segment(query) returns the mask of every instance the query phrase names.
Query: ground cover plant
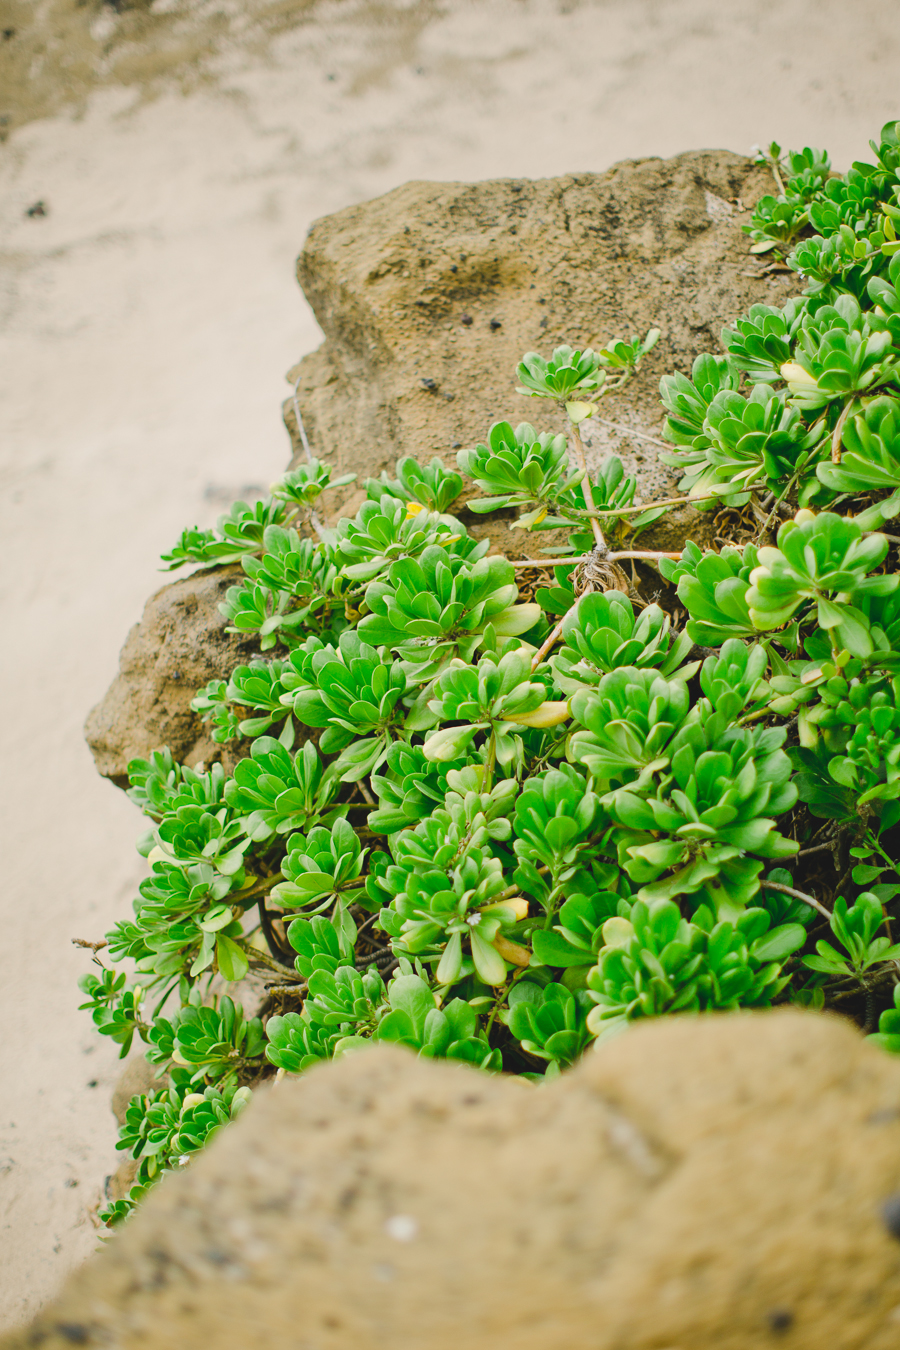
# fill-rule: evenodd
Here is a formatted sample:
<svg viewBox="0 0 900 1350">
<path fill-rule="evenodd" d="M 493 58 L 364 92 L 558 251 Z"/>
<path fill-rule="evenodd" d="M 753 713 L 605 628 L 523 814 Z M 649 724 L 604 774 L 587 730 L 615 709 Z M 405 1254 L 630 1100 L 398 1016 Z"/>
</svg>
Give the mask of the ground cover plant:
<svg viewBox="0 0 900 1350">
<path fill-rule="evenodd" d="M 758 203 L 747 230 L 764 264 L 796 272 L 798 293 L 780 309 L 757 304 L 722 332 L 722 349 L 661 380 L 667 463 L 680 473 L 680 497 L 642 504 L 616 456 L 588 476 L 580 430 L 605 395 L 635 378 L 658 333 L 592 350 L 526 354 L 518 368 L 519 394 L 559 405 L 557 433 L 500 420 L 452 466 L 400 459 L 395 476 L 369 480 L 357 515 L 328 523 L 328 490 L 349 484 L 310 455 L 254 507 L 238 502 L 214 530 L 188 530 L 163 561 L 169 566 L 242 566 L 221 607 L 229 628 L 258 639 L 259 657 L 198 692 L 194 705 L 235 767 L 179 765 L 165 748 L 130 766 L 130 794 L 149 820 L 140 848 L 150 866 L 133 909 L 96 947 L 82 988 L 97 1028 L 128 1050 L 137 1035 L 159 1072 L 159 1088 L 132 1100 L 119 1147 L 140 1161 L 132 1194 L 103 1212 L 115 1224 L 165 1172 L 181 1166 L 244 1107 L 256 1083 L 385 1041 L 492 1071 L 549 1079 L 641 1018 L 786 1003 L 845 1011 L 886 1051 L 900 1053 L 900 944 L 893 942 L 900 895 L 900 536 L 890 533 L 900 500 L 900 125 L 891 122 L 872 145 L 874 162 L 834 175 L 823 151 L 763 151 L 779 190 Z M 641 533 L 685 497 L 729 526 L 733 544 L 663 553 L 641 547 Z M 509 560 L 463 523 L 501 511 L 494 543 L 531 537 L 530 558 Z M 252 1016 L 238 998 L 248 971 L 266 972 L 265 998 Z M 545 530 L 566 542 L 542 548 Z"/>
</svg>

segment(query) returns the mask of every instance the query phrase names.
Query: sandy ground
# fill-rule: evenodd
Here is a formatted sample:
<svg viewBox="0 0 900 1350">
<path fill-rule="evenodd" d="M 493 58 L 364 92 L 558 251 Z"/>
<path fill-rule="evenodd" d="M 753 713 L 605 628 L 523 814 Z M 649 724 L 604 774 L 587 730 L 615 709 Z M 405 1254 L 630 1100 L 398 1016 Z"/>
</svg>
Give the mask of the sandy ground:
<svg viewBox="0 0 900 1350">
<path fill-rule="evenodd" d="M 293 277 L 293 261 L 312 219 L 415 178 L 466 179 L 604 169 L 618 159 L 713 145 L 745 152 L 754 141 L 826 145 L 839 167 L 860 156 L 884 120 L 898 114 L 900 8 L 894 0 L 717 0 L 448 0 L 437 2 L 200 4 L 0 0 L 0 73 L 0 260 L 2 592 L 2 738 L 3 940 L 0 951 L 0 1327 L 26 1320 L 97 1243 L 88 1212 L 116 1159 L 109 1097 L 119 1064 L 80 1012 L 75 980 L 88 964 L 69 939 L 98 938 L 128 907 L 141 873 L 133 845 L 140 819 L 123 795 L 97 777 L 81 736 L 81 720 L 112 678 L 123 636 L 160 580 L 155 559 L 187 523 L 208 524 L 241 490 L 270 483 L 288 454 L 279 411 L 284 371 L 320 337 Z"/>
</svg>

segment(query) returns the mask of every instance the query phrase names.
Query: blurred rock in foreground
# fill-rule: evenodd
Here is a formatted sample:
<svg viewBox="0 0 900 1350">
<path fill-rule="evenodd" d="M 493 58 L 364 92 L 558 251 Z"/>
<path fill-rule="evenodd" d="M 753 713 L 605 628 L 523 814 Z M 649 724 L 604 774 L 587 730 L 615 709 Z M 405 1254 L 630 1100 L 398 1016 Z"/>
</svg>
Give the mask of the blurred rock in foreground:
<svg viewBox="0 0 900 1350">
<path fill-rule="evenodd" d="M 637 1026 L 552 1084 L 541 1086 L 415 1057 L 402 1049 L 372 1048 L 269 1090 L 185 1172 L 167 1179 L 108 1248 L 78 1273 L 31 1327 L 0 1342 L 1 1350 L 65 1350 L 73 1344 L 131 1350 L 334 1350 L 612 1350 L 765 1350 L 782 1341 L 794 1350 L 894 1350 L 900 1333 L 900 1227 L 900 1065 L 836 1018 L 786 1010 L 666 1019 Z"/>
</svg>

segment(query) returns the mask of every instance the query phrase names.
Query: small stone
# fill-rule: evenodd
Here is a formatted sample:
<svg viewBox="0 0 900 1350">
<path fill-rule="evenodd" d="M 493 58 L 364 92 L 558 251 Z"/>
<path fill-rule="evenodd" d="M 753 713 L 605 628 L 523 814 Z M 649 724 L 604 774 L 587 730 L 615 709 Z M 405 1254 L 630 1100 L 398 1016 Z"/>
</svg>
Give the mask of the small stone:
<svg viewBox="0 0 900 1350">
<path fill-rule="evenodd" d="M 900 1193 L 891 1196 L 884 1202 L 881 1208 L 881 1216 L 884 1224 L 890 1234 L 900 1241 Z"/>
</svg>

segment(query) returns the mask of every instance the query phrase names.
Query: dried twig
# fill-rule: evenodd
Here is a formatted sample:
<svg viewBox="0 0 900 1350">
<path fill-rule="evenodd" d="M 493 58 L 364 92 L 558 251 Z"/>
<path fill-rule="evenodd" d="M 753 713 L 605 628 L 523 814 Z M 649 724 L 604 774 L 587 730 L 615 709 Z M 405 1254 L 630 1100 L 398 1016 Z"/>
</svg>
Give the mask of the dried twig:
<svg viewBox="0 0 900 1350">
<path fill-rule="evenodd" d="M 817 910 L 831 922 L 831 914 L 820 902 L 813 897 L 801 891 L 783 884 L 761 879 L 759 883 L 762 889 L 769 889 L 787 894 L 802 901 Z"/>
</svg>

